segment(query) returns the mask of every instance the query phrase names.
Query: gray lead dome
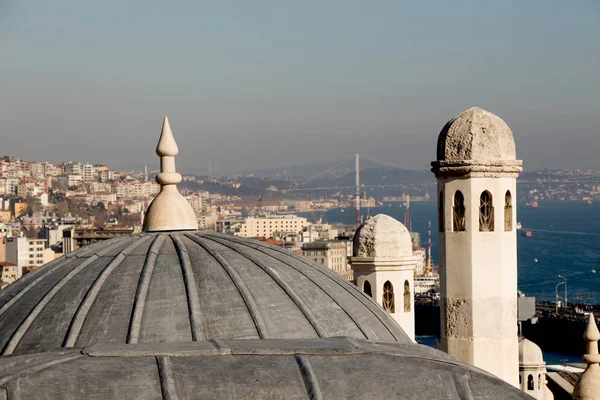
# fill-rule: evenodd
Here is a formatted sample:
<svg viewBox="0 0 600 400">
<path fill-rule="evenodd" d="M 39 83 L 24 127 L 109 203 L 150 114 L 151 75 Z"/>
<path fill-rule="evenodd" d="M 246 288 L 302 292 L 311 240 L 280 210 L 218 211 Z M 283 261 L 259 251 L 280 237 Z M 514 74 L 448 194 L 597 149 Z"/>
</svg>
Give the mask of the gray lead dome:
<svg viewBox="0 0 600 400">
<path fill-rule="evenodd" d="M 107 399 L 168 399 L 172 400 L 195 399 L 262 399 L 310 400 L 319 399 L 428 399 L 514 399 L 532 399 L 532 397 L 479 369 L 459 363 L 451 357 L 434 349 L 418 345 L 393 342 L 375 342 L 358 339 L 332 338 L 328 339 L 282 340 L 215 340 L 203 342 L 184 343 L 92 346 L 81 349 L 64 349 L 60 351 L 0 358 L 0 399 L 80 399 L 84 398 Z"/>
<path fill-rule="evenodd" d="M 147 233 L 114 239 L 82 248 L 40 268 L 0 292 L 0 345 L 3 355 L 46 351 L 62 347 L 79 347 L 97 344 L 122 344 L 201 341 L 213 339 L 285 339 L 345 336 L 362 339 L 410 342 L 407 336 L 388 314 L 355 287 L 327 269 L 289 251 L 256 241 L 203 231 Z"/>
</svg>

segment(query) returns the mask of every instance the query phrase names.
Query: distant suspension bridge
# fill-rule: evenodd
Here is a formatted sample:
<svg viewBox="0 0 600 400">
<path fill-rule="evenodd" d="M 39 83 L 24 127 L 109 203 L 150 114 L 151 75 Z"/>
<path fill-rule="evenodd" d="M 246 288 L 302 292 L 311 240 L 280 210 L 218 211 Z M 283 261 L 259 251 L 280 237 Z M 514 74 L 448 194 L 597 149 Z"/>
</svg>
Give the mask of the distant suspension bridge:
<svg viewBox="0 0 600 400">
<path fill-rule="evenodd" d="M 353 189 L 357 186 L 339 186 L 317 187 L 306 187 L 306 185 L 315 180 L 324 176 L 337 168 L 338 168 L 347 163 L 354 162 L 356 156 L 351 156 L 353 157 L 346 158 L 338 162 L 332 166 L 311 177 L 305 181 L 298 185 L 298 187 L 288 189 L 288 191 L 307 191 L 330 190 Z M 402 187 L 409 186 L 434 186 L 436 183 L 430 183 L 396 184 L 372 185 L 361 185 L 361 187 L 368 188 Z M 394 169 L 407 170 L 409 169 L 391 163 L 360 155 L 360 159 L 368 161 L 377 165 L 383 165 Z"/>
</svg>

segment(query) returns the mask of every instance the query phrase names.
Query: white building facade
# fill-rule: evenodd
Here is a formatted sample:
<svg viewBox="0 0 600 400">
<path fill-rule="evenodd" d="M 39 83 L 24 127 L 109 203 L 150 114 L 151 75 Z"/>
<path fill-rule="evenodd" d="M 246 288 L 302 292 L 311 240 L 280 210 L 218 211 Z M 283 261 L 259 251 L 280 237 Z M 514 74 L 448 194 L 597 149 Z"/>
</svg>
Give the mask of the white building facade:
<svg viewBox="0 0 600 400">
<path fill-rule="evenodd" d="M 347 254 L 347 246 L 345 242 L 332 240 L 333 241 L 318 241 L 304 244 L 302 247 L 303 256 L 307 257 L 315 261 L 336 272 L 347 280 L 353 280 L 353 276 L 352 271 L 348 263 Z"/>
<path fill-rule="evenodd" d="M 273 232 L 287 232 L 300 233 L 304 228 L 310 224 L 306 218 L 298 217 L 294 215 L 283 215 L 285 216 L 262 217 L 258 218 L 252 217 L 247 218 L 240 228 L 240 232 L 236 232 L 236 236 L 247 237 L 264 237 L 268 238 L 273 237 Z"/>
<path fill-rule="evenodd" d="M 28 267 L 38 267 L 54 259 L 54 252 L 50 249 L 46 249 L 46 239 L 30 239 L 23 237 L 15 237 L 13 238 L 7 238 L 5 245 L 5 255 L 6 261 L 13 263 L 18 266 L 17 277 L 18 278 L 22 277 L 23 268 Z"/>
</svg>

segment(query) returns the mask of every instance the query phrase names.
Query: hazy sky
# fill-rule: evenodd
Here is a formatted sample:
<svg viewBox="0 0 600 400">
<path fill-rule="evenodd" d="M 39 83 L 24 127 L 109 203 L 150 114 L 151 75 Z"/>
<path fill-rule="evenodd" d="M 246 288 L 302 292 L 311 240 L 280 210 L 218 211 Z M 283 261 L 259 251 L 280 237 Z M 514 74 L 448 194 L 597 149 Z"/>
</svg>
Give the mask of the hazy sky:
<svg viewBox="0 0 600 400">
<path fill-rule="evenodd" d="M 28 160 L 105 162 L 114 167 L 159 163 L 154 153 L 163 115 L 168 115 L 180 149 L 177 166 L 183 171 L 202 172 L 213 159 L 221 171 L 276 167 L 341 159 L 357 152 L 408 168 L 426 169 L 435 156 L 436 135 L 448 119 L 471 106 L 477 105 L 503 117 L 515 133 L 518 157 L 523 159 L 526 168 L 600 168 L 600 0 L 481 1 L 319 0 L 160 1 L 0 0 L 0 154 L 13 154 Z"/>
</svg>

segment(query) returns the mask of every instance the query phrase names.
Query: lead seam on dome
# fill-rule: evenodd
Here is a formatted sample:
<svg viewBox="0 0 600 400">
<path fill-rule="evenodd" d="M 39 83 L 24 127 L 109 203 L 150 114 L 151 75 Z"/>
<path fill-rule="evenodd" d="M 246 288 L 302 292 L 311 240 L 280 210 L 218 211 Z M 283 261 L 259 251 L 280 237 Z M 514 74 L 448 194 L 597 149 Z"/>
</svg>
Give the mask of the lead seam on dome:
<svg viewBox="0 0 600 400">
<path fill-rule="evenodd" d="M 258 242 L 250 244 L 251 243 L 235 238 L 227 238 L 229 241 L 242 244 L 248 247 L 253 248 L 268 255 L 270 254 L 261 249 L 268 249 L 281 254 L 289 256 L 306 265 L 328 278 L 346 291 L 367 308 L 381 323 L 388 331 L 395 340 L 399 340 L 399 338 L 388 325 L 389 321 L 386 323 L 372 307 L 378 307 L 367 295 L 362 292 L 357 290 L 355 291 L 338 281 L 339 277 L 333 272 L 328 269 L 319 268 L 313 265 L 304 258 L 299 256 L 292 252 L 287 251 Z M 200 234 L 196 234 L 200 237 L 222 237 L 220 236 L 211 234 L 207 232 L 203 232 Z M 408 339 L 406 335 L 404 339 Z"/>
<path fill-rule="evenodd" d="M 304 316 L 312 326 L 319 337 L 328 337 L 327 333 L 318 320 L 313 314 L 309 307 L 306 304 L 298 295 L 271 267 L 264 265 L 253 256 L 246 254 L 238 253 L 245 257 L 261 269 L 271 277 L 290 298 L 294 304 L 298 307 Z M 235 251 L 233 247 L 213 238 L 208 239 L 212 240 Z"/>
<path fill-rule="evenodd" d="M 69 259 L 60 257 L 60 258 L 41 267 L 32 273 L 39 271 L 40 275 L 33 280 L 0 308 L 0 316 L 2 315 L 17 301 L 30 290 L 52 273 L 61 267 L 68 265 L 76 259 Z M 128 237 L 124 238 L 114 239 L 119 245 L 126 241 Z M 115 243 L 105 250 L 107 251 L 116 247 L 117 247 L 117 243 Z M 99 252 L 103 254 L 106 252 Z M 22 279 L 28 279 L 26 277 Z"/>
<path fill-rule="evenodd" d="M 178 400 L 179 398 L 175 381 L 175 377 L 174 370 L 170 357 L 166 356 L 157 356 L 156 358 L 160 381 L 162 396 L 164 400 Z"/>
<path fill-rule="evenodd" d="M 35 361 L 27 365 L 23 368 L 16 371 L 13 370 L 11 374 L 0 377 L 0 387 L 4 386 L 5 384 L 9 382 L 46 369 L 51 367 L 86 357 L 80 353 L 75 355 L 61 355 L 57 359 L 55 355 L 49 355 L 50 361 L 45 361 L 46 358 L 42 359 L 41 362 L 37 363 Z"/>
<path fill-rule="evenodd" d="M 242 250 L 242 247 L 247 247 L 253 250 L 258 251 L 280 262 L 303 276 L 311 282 L 317 287 L 328 297 L 329 297 L 336 306 L 353 322 L 356 327 L 366 339 L 369 339 L 368 335 L 365 332 L 361 326 L 335 298 L 312 278 L 307 275 L 300 269 L 295 266 L 268 253 L 261 250 L 237 241 L 230 241 L 240 245 L 240 247 L 235 247 L 235 248 L 228 246 L 240 254 L 245 255 L 243 256 L 248 257 L 247 253 Z M 224 245 L 221 241 L 217 242 Z M 215 239 L 208 239 L 211 240 L 217 240 Z"/>
<path fill-rule="evenodd" d="M 63 344 L 63 347 L 74 347 L 81 331 L 86 318 L 97 296 L 105 282 L 107 281 L 110 275 L 121 263 L 131 251 L 145 243 L 152 237 L 150 236 L 140 238 L 130 245 L 113 258 L 96 279 L 86 294 L 83 301 L 78 308 L 69 327 L 66 338 Z"/>
<path fill-rule="evenodd" d="M 185 234 L 188 238 L 196 243 L 200 246 L 217 261 L 229 276 L 245 304 L 253 321 L 259 337 L 261 339 L 271 336 L 268 330 L 267 324 L 265 323 L 259 308 L 252 294 L 245 284 L 243 280 L 236 271 L 220 253 L 218 249 L 207 243 L 201 241 L 199 237 L 189 234 Z"/>
<path fill-rule="evenodd" d="M 91 263 L 123 244 L 127 240 L 121 240 L 105 248 L 104 250 L 92 255 L 81 262 L 78 266 L 73 269 L 62 278 L 46 293 L 34 307 L 25 319 L 11 336 L 7 342 L 2 352 L 2 356 L 12 354 L 35 320 L 60 289 L 66 285 L 69 281 Z M 56 269 L 55 267 L 52 271 Z"/>
<path fill-rule="evenodd" d="M 198 341 L 201 336 L 204 340 L 207 336 L 205 326 L 202 321 L 202 315 L 200 309 L 200 303 L 196 281 L 187 250 L 181 238 L 177 235 L 169 235 L 173 242 L 180 262 L 188 306 L 188 310 L 190 322 L 192 341 Z"/>
<path fill-rule="evenodd" d="M 360 332 L 364 335 L 365 339 L 370 339 L 366 333 L 363 327 L 348 311 L 345 307 L 343 307 L 337 299 L 333 297 L 331 293 L 323 288 L 320 284 L 307 274 L 300 268 L 279 257 L 264 251 L 248 244 L 244 243 L 243 245 L 253 250 L 258 251 L 282 263 L 300 274 L 310 281 L 316 286 L 320 288 L 322 292 L 328 296 L 348 317 L 356 326 Z M 243 243 L 235 242 L 241 245 Z"/>
<path fill-rule="evenodd" d="M 295 358 L 297 362 L 299 368 L 310 400 L 322 400 L 323 398 L 317 377 L 307 356 L 303 355 L 296 355 Z"/>
<path fill-rule="evenodd" d="M 28 330 L 35 320 L 60 289 L 66 285 L 70 280 L 90 264 L 100 258 L 94 254 L 72 270 L 65 276 L 46 293 L 12 335 L 8 341 L 2 353 L 3 356 L 12 354 Z"/>
<path fill-rule="evenodd" d="M 147 295 L 150 287 L 151 279 L 154 269 L 157 257 L 166 237 L 164 234 L 159 234 L 154 239 L 147 253 L 142 270 L 134 299 L 134 303 L 133 310 L 128 331 L 128 334 L 126 343 L 130 344 L 134 344 L 138 343 L 140 334 L 143 314 L 146 302 Z"/>
<path fill-rule="evenodd" d="M 310 263 L 302 257 L 292 252 L 287 251 L 274 247 L 269 246 L 257 241 L 251 245 L 246 242 L 233 237 L 227 237 L 227 240 L 237 243 L 240 243 L 249 247 L 254 248 L 266 254 L 266 252 L 258 249 L 258 247 L 271 250 L 275 252 L 289 256 L 308 266 L 328 278 L 341 287 L 366 307 L 381 323 L 388 331 L 397 342 L 401 337 L 406 340 L 409 340 L 405 333 L 401 331 L 405 336 L 398 336 L 388 324 L 392 323 L 391 318 L 388 314 L 384 314 L 390 319 L 386 321 L 371 307 L 380 307 L 376 304 L 362 292 L 348 287 L 337 280 L 342 278 L 337 277 L 334 272 L 327 269 L 322 269 L 315 266 Z M 197 233 L 196 236 L 203 238 L 218 237 L 223 237 L 206 232 Z"/>
</svg>

